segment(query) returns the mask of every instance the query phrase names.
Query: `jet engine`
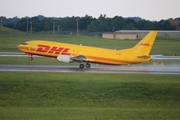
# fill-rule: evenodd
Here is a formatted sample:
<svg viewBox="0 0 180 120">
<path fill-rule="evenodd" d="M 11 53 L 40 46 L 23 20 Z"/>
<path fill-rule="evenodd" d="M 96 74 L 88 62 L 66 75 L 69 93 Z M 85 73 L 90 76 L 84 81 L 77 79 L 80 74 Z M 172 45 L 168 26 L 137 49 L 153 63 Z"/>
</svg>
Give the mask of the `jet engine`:
<svg viewBox="0 0 180 120">
<path fill-rule="evenodd" d="M 70 63 L 74 61 L 72 59 L 71 61 L 71 56 L 69 55 L 58 55 L 57 60 L 60 62 Z"/>
</svg>

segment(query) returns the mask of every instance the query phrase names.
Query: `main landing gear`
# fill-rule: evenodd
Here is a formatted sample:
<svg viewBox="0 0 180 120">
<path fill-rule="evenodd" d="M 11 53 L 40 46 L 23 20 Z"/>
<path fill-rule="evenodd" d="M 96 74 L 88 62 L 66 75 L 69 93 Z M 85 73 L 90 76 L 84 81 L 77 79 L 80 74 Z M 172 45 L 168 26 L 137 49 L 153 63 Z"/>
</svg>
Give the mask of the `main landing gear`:
<svg viewBox="0 0 180 120">
<path fill-rule="evenodd" d="M 79 66 L 80 69 L 83 69 L 84 68 L 84 64 L 81 63 Z M 86 65 L 86 68 L 90 68 L 91 66 L 88 62 Z"/>
</svg>

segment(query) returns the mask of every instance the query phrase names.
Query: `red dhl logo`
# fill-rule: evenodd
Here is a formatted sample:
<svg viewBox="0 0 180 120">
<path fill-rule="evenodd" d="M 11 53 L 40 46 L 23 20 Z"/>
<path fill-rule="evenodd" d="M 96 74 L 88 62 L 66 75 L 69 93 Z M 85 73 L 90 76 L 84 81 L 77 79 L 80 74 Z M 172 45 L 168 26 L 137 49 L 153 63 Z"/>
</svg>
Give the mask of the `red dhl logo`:
<svg viewBox="0 0 180 120">
<path fill-rule="evenodd" d="M 59 53 L 69 55 L 71 54 L 69 52 L 68 54 L 69 48 L 58 47 L 54 46 L 53 47 L 46 45 L 42 45 L 40 44 L 36 47 L 38 47 L 36 51 L 39 52 L 48 53 L 57 54 L 61 54 Z"/>
<path fill-rule="evenodd" d="M 149 44 L 145 43 L 141 43 L 138 45 L 145 46 L 152 46 Z"/>
</svg>

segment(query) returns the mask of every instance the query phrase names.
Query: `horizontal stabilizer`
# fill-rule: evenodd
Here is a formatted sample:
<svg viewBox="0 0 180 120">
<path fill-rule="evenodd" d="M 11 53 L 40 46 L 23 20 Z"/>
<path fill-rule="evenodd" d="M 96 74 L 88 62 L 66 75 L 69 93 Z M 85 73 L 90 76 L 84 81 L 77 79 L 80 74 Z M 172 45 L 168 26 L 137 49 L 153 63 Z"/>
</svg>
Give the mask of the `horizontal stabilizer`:
<svg viewBox="0 0 180 120">
<path fill-rule="evenodd" d="M 145 55 L 141 56 L 137 56 L 140 60 L 140 58 L 147 59 L 151 58 L 151 56 L 150 56 Z"/>
</svg>

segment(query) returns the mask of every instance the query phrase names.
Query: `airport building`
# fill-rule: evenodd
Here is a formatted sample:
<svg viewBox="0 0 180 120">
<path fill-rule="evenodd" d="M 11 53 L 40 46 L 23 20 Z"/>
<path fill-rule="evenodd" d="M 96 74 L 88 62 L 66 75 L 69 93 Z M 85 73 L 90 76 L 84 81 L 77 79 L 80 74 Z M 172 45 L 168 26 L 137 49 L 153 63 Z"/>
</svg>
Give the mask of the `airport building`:
<svg viewBox="0 0 180 120">
<path fill-rule="evenodd" d="M 149 30 L 121 30 L 113 32 L 102 33 L 102 38 L 115 39 L 128 39 L 126 40 L 131 39 L 135 39 L 133 40 L 137 39 L 141 39 L 151 31 Z M 164 30 L 162 31 L 158 31 L 158 35 L 156 36 L 169 37 L 180 37 L 180 31 L 168 31 Z"/>
</svg>

